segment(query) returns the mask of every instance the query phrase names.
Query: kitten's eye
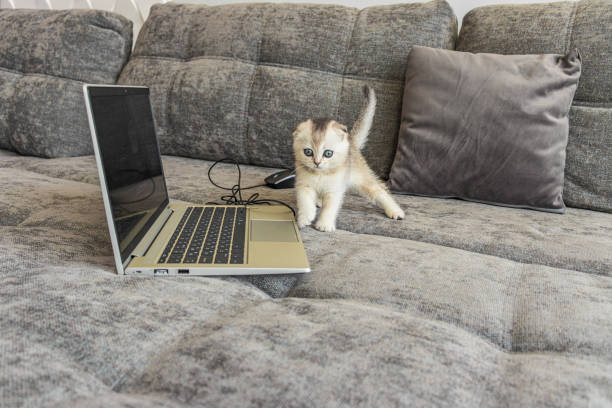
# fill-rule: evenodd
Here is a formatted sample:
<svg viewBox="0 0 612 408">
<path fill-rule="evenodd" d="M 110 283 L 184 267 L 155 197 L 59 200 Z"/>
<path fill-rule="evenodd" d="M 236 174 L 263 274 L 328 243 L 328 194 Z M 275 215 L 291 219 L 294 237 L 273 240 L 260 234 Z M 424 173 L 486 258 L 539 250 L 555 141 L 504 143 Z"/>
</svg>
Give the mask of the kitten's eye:
<svg viewBox="0 0 612 408">
<path fill-rule="evenodd" d="M 312 150 L 307 148 L 308 149 L 304 149 L 304 153 L 305 155 L 311 157 L 309 156 L 313 156 L 313 152 Z"/>
<path fill-rule="evenodd" d="M 324 152 L 324 156 L 327 158 L 331 158 L 333 155 L 333 151 L 331 150 L 325 150 Z"/>
</svg>

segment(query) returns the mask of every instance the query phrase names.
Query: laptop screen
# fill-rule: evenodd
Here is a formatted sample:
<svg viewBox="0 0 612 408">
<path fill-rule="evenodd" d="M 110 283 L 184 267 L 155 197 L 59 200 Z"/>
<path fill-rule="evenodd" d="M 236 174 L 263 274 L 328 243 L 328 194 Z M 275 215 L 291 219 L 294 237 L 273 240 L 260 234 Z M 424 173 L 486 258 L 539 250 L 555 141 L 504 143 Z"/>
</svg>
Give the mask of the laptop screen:
<svg viewBox="0 0 612 408">
<path fill-rule="evenodd" d="M 122 262 L 126 261 L 130 254 L 161 212 L 168 205 L 168 198 L 159 149 L 157 142 L 148 88 L 98 87 L 88 87 L 89 98 L 107 190 L 110 202 L 117 240 L 120 248 Z"/>
</svg>

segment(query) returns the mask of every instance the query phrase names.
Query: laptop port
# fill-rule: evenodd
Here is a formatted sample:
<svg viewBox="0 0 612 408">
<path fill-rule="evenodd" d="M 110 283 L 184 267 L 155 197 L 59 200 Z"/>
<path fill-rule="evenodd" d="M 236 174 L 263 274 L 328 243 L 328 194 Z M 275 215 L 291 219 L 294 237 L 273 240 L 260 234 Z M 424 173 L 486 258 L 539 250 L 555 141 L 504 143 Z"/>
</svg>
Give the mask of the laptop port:
<svg viewBox="0 0 612 408">
<path fill-rule="evenodd" d="M 167 275 L 168 273 L 168 269 L 154 269 L 154 275 Z"/>
<path fill-rule="evenodd" d="M 189 269 L 178 269 L 178 274 L 189 274 Z"/>
</svg>

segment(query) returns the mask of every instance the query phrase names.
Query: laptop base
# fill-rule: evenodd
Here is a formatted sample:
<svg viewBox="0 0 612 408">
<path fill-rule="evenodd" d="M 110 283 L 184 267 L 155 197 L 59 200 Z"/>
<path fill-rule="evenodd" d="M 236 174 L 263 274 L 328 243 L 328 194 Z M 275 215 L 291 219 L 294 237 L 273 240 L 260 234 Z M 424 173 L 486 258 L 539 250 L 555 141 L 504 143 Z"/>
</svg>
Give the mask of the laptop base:
<svg viewBox="0 0 612 408">
<path fill-rule="evenodd" d="M 125 269 L 126 274 L 147 275 L 214 276 L 287 274 L 306 273 L 310 270 L 296 222 L 290 210 L 283 206 L 219 206 L 180 204 L 172 204 L 168 207 L 173 211 L 149 247 L 142 255 L 133 257 Z M 213 209 L 217 211 L 234 211 L 238 208 L 246 208 L 245 238 L 243 264 L 230 264 L 232 256 L 230 251 L 227 263 L 219 264 L 216 255 L 212 263 L 182 262 L 170 262 L 171 254 L 164 263 L 160 261 L 177 228 L 181 229 L 181 222 L 191 208 L 201 209 Z M 196 238 L 197 227 L 189 240 L 188 247 Z M 208 230 L 202 238 L 205 242 L 213 223 L 209 223 Z M 198 254 L 198 259 L 202 259 L 204 245 Z M 149 241 L 146 235 L 142 241 Z M 217 246 L 221 238 L 217 237 Z"/>
</svg>

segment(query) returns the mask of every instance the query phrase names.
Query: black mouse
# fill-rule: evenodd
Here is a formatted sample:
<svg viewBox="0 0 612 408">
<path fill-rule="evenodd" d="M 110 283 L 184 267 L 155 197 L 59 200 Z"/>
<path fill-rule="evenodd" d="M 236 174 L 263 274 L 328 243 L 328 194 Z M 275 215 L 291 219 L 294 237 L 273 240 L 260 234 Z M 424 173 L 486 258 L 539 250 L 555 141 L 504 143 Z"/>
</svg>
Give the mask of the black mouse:
<svg viewBox="0 0 612 408">
<path fill-rule="evenodd" d="M 293 188 L 295 185 L 295 170 L 284 170 L 273 174 L 265 178 L 265 182 L 267 186 L 272 188 L 279 189 Z"/>
</svg>

